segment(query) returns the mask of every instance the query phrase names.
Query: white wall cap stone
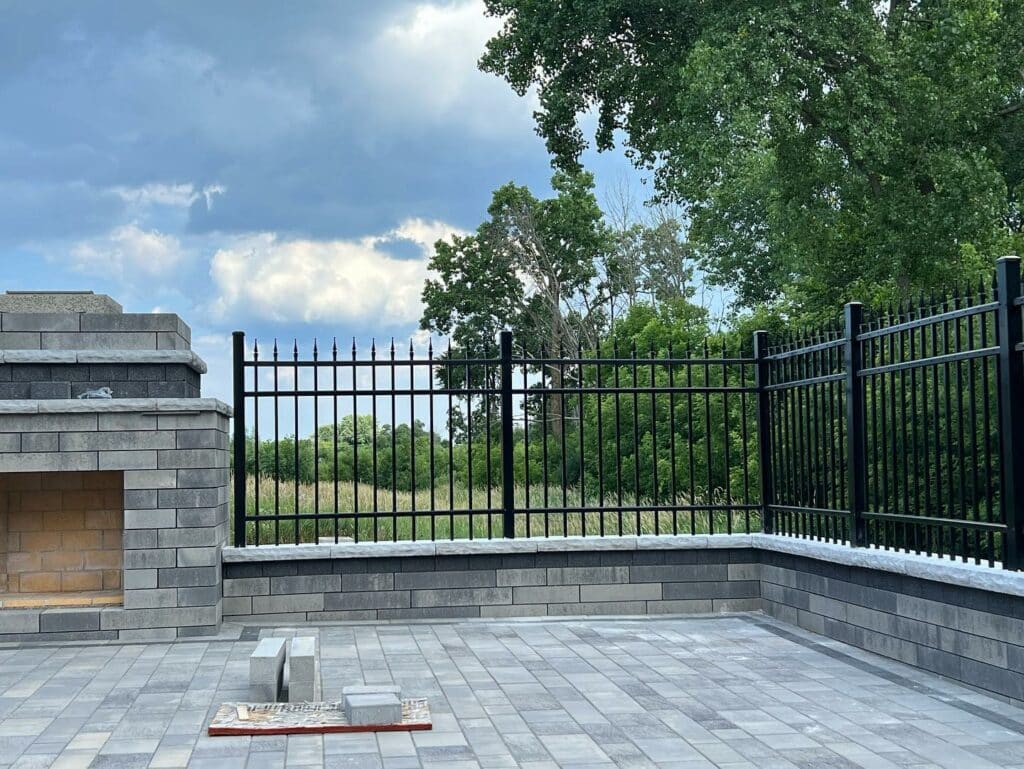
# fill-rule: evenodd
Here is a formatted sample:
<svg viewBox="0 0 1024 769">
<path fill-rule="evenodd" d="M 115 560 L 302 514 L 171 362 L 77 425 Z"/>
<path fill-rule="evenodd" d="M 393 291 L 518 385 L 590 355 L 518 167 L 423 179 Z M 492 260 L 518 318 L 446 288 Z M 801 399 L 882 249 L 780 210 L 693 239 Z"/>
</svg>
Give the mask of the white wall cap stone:
<svg viewBox="0 0 1024 769">
<path fill-rule="evenodd" d="M 208 367 L 201 357 L 191 350 L 40 350 L 0 350 L 0 361 L 7 364 L 178 364 L 187 365 L 199 374 L 207 374 Z"/>
<path fill-rule="evenodd" d="M 0 414 L 53 413 L 106 413 L 129 412 L 159 413 L 174 412 L 214 412 L 231 417 L 232 408 L 220 400 L 211 398 L 125 398 L 121 399 L 60 399 L 38 400 L 0 400 Z"/>
<path fill-rule="evenodd" d="M 3 350 L 0 354 L 3 363 L 8 364 L 74 364 L 78 362 L 76 351 L 52 350 Z"/>
<path fill-rule="evenodd" d="M 495 554 L 495 540 L 447 540 L 435 542 L 435 554 L 439 556 L 446 555 Z M 537 540 L 533 538 L 523 538 L 519 539 L 502 539 L 500 553 L 522 553 L 537 552 L 538 546 Z"/>
<path fill-rule="evenodd" d="M 959 586 L 1024 597 L 1024 573 L 957 561 L 944 557 L 909 554 L 870 548 L 853 548 L 845 544 L 823 542 L 776 535 L 755 534 L 711 535 L 653 535 L 614 537 L 565 537 L 480 540 L 460 540 L 437 542 L 396 542 L 252 546 L 243 548 L 225 547 L 221 558 L 225 563 L 294 560 L 396 557 L 537 552 L 667 549 L 759 549 L 815 559 L 841 565 L 873 569 Z"/>
</svg>

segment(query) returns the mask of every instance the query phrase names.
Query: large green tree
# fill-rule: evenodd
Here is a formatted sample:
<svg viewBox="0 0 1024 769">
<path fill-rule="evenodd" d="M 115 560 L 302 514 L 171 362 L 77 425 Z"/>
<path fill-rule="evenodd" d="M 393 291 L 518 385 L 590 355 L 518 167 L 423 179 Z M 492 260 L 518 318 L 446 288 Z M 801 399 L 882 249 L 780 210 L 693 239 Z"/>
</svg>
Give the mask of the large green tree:
<svg viewBox="0 0 1024 769">
<path fill-rule="evenodd" d="M 805 311 L 828 311 L 847 298 L 899 299 L 990 268 L 992 258 L 1020 243 L 1024 155 L 1024 0 L 847 0 L 776 0 L 772 2 L 681 0 L 485 0 L 489 13 L 504 18 L 504 29 L 490 41 L 480 67 L 503 76 L 520 94 L 536 87 L 541 102 L 536 124 L 560 168 L 574 169 L 587 142 L 580 124 L 584 116 L 597 113 L 596 146 L 608 150 L 621 135 L 635 163 L 655 170 L 659 194 L 685 206 L 692 223 L 690 237 L 710 278 L 734 289 L 739 300 L 749 306 L 785 295 Z"/>
</svg>

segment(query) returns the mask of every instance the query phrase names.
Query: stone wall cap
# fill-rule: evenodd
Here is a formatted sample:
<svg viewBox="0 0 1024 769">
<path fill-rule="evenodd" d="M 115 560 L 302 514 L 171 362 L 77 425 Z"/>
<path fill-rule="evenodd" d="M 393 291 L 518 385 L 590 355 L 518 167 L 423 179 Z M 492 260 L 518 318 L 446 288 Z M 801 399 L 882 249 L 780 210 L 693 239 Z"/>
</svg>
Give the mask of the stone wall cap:
<svg viewBox="0 0 1024 769">
<path fill-rule="evenodd" d="M 124 312 L 122 305 L 108 295 L 95 293 L 91 291 L 8 291 L 0 296 L 0 312 L 29 313 L 93 313 L 116 314 Z"/>
<path fill-rule="evenodd" d="M 541 552 L 673 549 L 678 550 L 735 548 L 764 550 L 854 567 L 878 570 L 947 584 L 1024 597 L 1024 573 L 959 561 L 946 557 L 902 553 L 871 548 L 852 548 L 846 543 L 832 543 L 777 535 L 759 534 L 663 535 L 526 538 L 510 539 L 344 543 L 332 544 L 268 545 L 224 548 L 221 559 L 226 563 L 265 562 L 314 559 L 381 558 Z"/>
<path fill-rule="evenodd" d="M 0 414 L 10 414 L 43 413 L 47 414 L 72 413 L 107 413 L 130 412 L 164 413 L 169 412 L 214 412 L 230 417 L 233 409 L 227 404 L 217 399 L 209 398 L 125 398 L 121 399 L 62 399 L 40 400 L 0 400 Z"/>
<path fill-rule="evenodd" d="M 7 364 L 182 364 L 188 366 L 201 375 L 207 373 L 208 367 L 201 357 L 189 350 L 2 350 L 0 354 L 0 362 Z"/>
</svg>

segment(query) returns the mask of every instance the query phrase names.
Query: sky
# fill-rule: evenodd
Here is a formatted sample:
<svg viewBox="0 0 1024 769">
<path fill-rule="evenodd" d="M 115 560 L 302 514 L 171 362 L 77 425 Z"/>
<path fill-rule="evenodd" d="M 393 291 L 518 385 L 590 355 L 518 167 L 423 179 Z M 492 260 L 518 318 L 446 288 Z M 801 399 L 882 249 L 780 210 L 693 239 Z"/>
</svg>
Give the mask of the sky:
<svg viewBox="0 0 1024 769">
<path fill-rule="evenodd" d="M 517 97 L 501 79 L 478 71 L 475 63 L 501 21 L 486 17 L 480 0 L 274 3 L 266 2 L 11 2 L 0 0 L 0 290 L 91 290 L 112 295 L 130 312 L 176 312 L 193 328 L 193 347 L 209 364 L 203 394 L 230 401 L 230 332 L 244 329 L 248 339 L 346 340 L 407 340 L 417 334 L 421 291 L 433 243 L 440 237 L 473 230 L 484 219 L 492 190 L 511 180 L 545 195 L 551 173 L 548 154 L 533 129 L 534 96 Z M 584 157 L 597 179 L 599 198 L 624 185 L 646 195 L 640 176 L 619 152 Z"/>
</svg>

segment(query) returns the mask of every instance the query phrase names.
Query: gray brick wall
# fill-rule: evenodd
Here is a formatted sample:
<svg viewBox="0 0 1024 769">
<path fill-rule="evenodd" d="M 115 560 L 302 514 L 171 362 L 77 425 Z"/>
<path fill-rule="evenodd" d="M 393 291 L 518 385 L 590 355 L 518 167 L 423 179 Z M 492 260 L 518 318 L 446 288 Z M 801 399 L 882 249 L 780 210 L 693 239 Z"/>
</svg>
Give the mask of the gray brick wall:
<svg viewBox="0 0 1024 769">
<path fill-rule="evenodd" d="M 109 386 L 115 398 L 183 397 L 200 397 L 200 373 L 184 363 L 91 364 L 2 363 L 0 367 L 0 400 L 21 399 L 45 399 L 76 398 L 85 391 Z"/>
<path fill-rule="evenodd" d="M 827 637 L 921 668 L 1018 702 L 1024 701 L 1024 597 L 969 588 L 878 570 L 839 565 L 815 559 L 761 551 L 761 591 L 764 610 L 773 617 Z"/>
<path fill-rule="evenodd" d="M 583 551 L 457 555 L 405 558 L 349 558 L 224 564 L 224 618 L 239 621 L 315 621 L 420 618 L 544 616 L 617 614 L 694 613 L 760 610 L 761 604 L 756 569 L 757 552 L 747 548 L 738 549 Z"/>
</svg>

